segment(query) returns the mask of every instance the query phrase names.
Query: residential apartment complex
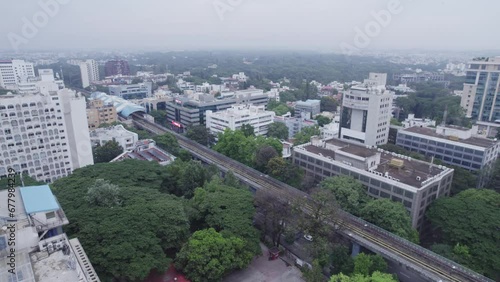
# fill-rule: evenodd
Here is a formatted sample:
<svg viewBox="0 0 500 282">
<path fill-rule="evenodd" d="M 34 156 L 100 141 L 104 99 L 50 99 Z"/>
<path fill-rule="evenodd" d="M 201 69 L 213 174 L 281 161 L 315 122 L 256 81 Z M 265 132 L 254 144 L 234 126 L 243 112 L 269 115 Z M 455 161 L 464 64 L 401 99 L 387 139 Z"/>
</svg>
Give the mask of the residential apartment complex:
<svg viewBox="0 0 500 282">
<path fill-rule="evenodd" d="M 93 164 L 93 160 L 87 121 L 83 116 L 86 114 L 85 99 L 78 93 L 67 89 L 63 89 L 56 92 L 50 92 L 50 94 L 14 95 L 6 95 L 0 96 L 0 142 L 2 157 L 0 161 L 0 176 L 6 176 L 9 166 L 18 172 L 26 173 L 39 181 L 51 182 L 61 177 L 69 175 L 74 169 Z"/>
<path fill-rule="evenodd" d="M 227 109 L 236 104 L 250 104 L 258 106 L 261 105 L 267 105 L 268 101 L 268 97 L 262 90 L 254 89 L 250 89 L 233 92 L 223 93 L 221 98 L 215 98 L 212 94 L 197 93 L 175 97 L 173 101 L 166 104 L 167 116 L 167 123 L 176 122 L 185 127 L 189 127 L 195 125 L 205 124 L 205 112 L 209 110 L 215 112 Z"/>
<path fill-rule="evenodd" d="M 425 212 L 428 206 L 436 199 L 450 194 L 451 184 L 453 176 L 453 169 L 448 168 L 412 159 L 408 157 L 385 151 L 381 149 L 373 149 L 336 139 L 322 140 L 314 136 L 309 143 L 293 147 L 293 162 L 306 170 L 307 174 L 314 175 L 317 182 L 327 177 L 343 175 L 353 177 L 365 186 L 368 194 L 375 198 L 386 198 L 403 204 L 410 212 L 413 227 L 422 230 Z"/>
<path fill-rule="evenodd" d="M 17 90 L 17 84 L 23 80 L 27 79 L 31 77 L 35 77 L 34 65 L 32 63 L 26 62 L 23 60 L 10 60 L 6 61 L 0 61 L 0 87 L 11 90 Z"/>
<path fill-rule="evenodd" d="M 481 170 L 481 176 L 478 182 L 478 187 L 482 187 L 488 179 L 492 167 L 500 151 L 500 142 L 484 138 L 473 137 L 472 130 L 458 127 L 444 126 L 438 126 L 437 128 L 413 127 L 398 131 L 396 144 L 408 150 L 412 151 L 441 160 L 443 163 L 458 166 L 468 170 L 475 171 Z"/>
<path fill-rule="evenodd" d="M 100 80 L 99 79 L 99 71 L 97 62 L 94 60 L 90 59 L 79 63 L 78 65 L 79 65 L 81 73 L 82 87 L 85 88 L 89 86 L 92 82 Z"/>
<path fill-rule="evenodd" d="M 349 91 L 344 92 L 342 104 L 342 109 L 339 134 L 341 139 L 351 140 L 369 146 L 373 146 L 386 144 L 388 140 L 390 121 L 392 114 L 391 108 L 394 93 L 386 89 L 387 74 L 370 73 L 369 79 L 365 79 L 363 84 L 351 87 Z"/>
<path fill-rule="evenodd" d="M 41 186 L 21 187 L 16 188 L 14 194 L 16 200 L 14 218 L 12 218 L 12 211 L 5 201 L 0 202 L 0 226 L 15 226 L 15 274 L 9 273 L 12 261 L 9 257 L 12 244 L 6 244 L 12 240 L 11 228 L 0 229 L 0 281 L 45 282 L 65 281 L 72 282 L 96 282 L 100 281 L 81 244 L 77 238 L 69 239 L 61 228 L 69 223 L 67 218 L 56 198 L 46 184 Z M 0 199 L 8 199 L 8 190 L 0 190 Z M 6 218 L 13 219 L 17 221 L 7 221 Z"/>
<path fill-rule="evenodd" d="M 273 121 L 275 114 L 273 111 L 266 111 L 264 106 L 255 106 L 248 104 L 244 105 L 236 105 L 223 111 L 214 112 L 210 110 L 206 111 L 206 127 L 214 134 L 222 133 L 225 129 L 238 130 L 245 124 L 251 125 L 254 129 L 255 136 L 262 135 L 267 135 L 269 126 Z"/>
<path fill-rule="evenodd" d="M 110 95 L 116 96 L 125 99 L 140 99 L 152 96 L 152 82 L 146 82 L 144 83 L 135 84 L 119 85 L 112 85 L 108 86 Z"/>
<path fill-rule="evenodd" d="M 90 132 L 90 138 L 93 146 L 102 146 L 106 143 L 110 141 L 114 141 L 118 143 L 122 147 L 124 151 L 131 150 L 139 139 L 138 134 L 127 130 L 121 125 L 116 125 L 116 126 L 105 128 L 99 128 L 94 130 Z"/>
<path fill-rule="evenodd" d="M 113 105 L 105 104 L 102 100 L 98 99 L 93 99 L 88 102 L 86 111 L 87 117 L 87 121 L 89 129 L 93 129 L 97 128 L 102 124 L 111 124 L 117 121 L 117 114 L 116 109 Z"/>
<path fill-rule="evenodd" d="M 491 122 L 500 121 L 500 87 L 499 83 L 500 69 L 500 55 L 499 57 L 479 58 L 469 62 L 466 74 L 466 80 L 462 94 L 461 105 L 466 111 L 466 115 L 472 119 L 484 122 Z"/>
<path fill-rule="evenodd" d="M 301 112 L 310 113 L 310 118 L 320 113 L 320 100 L 307 100 L 305 101 L 297 101 L 295 105 L 295 116 L 301 116 Z"/>
<path fill-rule="evenodd" d="M 130 75 L 130 70 L 128 62 L 123 60 L 110 60 L 112 61 L 107 61 L 105 64 L 105 76 L 124 75 Z"/>
<path fill-rule="evenodd" d="M 20 94 L 33 94 L 38 93 L 47 94 L 51 91 L 57 91 L 61 89 L 65 88 L 63 80 L 55 79 L 53 69 L 39 69 L 38 71 L 39 77 L 26 77 L 20 80 L 17 84 L 17 92 Z"/>
</svg>

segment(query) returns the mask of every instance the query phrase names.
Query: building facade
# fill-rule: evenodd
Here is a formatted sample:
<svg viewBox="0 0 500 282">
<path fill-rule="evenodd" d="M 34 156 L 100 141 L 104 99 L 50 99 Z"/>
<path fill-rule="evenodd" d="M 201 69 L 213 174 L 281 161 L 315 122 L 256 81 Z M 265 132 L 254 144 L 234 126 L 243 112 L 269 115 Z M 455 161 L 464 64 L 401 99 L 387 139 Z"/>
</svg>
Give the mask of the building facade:
<svg viewBox="0 0 500 282">
<path fill-rule="evenodd" d="M 7 61 L 0 61 L 0 87 L 11 90 L 17 90 L 17 84 L 23 80 L 35 77 L 34 67 L 33 63 L 26 62 L 23 60 L 11 60 Z"/>
<path fill-rule="evenodd" d="M 468 67 L 466 73 L 466 81 L 464 85 L 461 101 L 461 105 L 466 111 L 467 116 L 477 121 L 490 122 L 500 121 L 500 87 L 499 83 L 500 69 L 500 55 L 499 57 L 481 58 L 475 59 L 468 63 Z"/>
<path fill-rule="evenodd" d="M 420 230 L 424 227 L 424 216 L 428 207 L 435 199 L 449 195 L 454 171 L 448 168 L 416 160 L 380 149 L 371 149 L 336 139 L 323 140 L 313 137 L 310 143 L 293 147 L 293 162 L 304 169 L 308 174 L 313 175 L 317 183 L 327 177 L 344 175 L 352 177 L 364 186 L 368 195 L 374 198 L 385 198 L 403 204 L 410 213 L 413 228 Z"/>
<path fill-rule="evenodd" d="M 478 181 L 478 187 L 482 187 L 487 181 L 490 173 L 500 151 L 500 142 L 484 138 L 473 137 L 471 129 L 467 129 L 447 126 L 439 126 L 435 129 L 422 127 L 415 127 L 399 130 L 397 136 L 396 145 L 400 146 L 408 150 L 441 160 L 444 163 L 460 167 L 472 171 L 482 171 Z"/>
<path fill-rule="evenodd" d="M 116 96 L 125 99 L 141 99 L 152 96 L 152 82 L 145 82 L 137 84 L 117 85 L 112 85 L 108 86 L 110 95 Z"/>
<path fill-rule="evenodd" d="M 112 61 L 107 61 L 105 64 L 105 76 L 124 75 L 130 75 L 130 70 L 128 62 L 124 60 L 110 60 Z"/>
<path fill-rule="evenodd" d="M 99 75 L 99 71 L 97 62 L 94 60 L 90 59 L 79 63 L 80 70 L 81 74 L 82 86 L 84 88 L 89 87 L 92 82 L 97 81 L 100 79 Z"/>
<path fill-rule="evenodd" d="M 174 122 L 178 123 L 184 127 L 188 127 L 207 123 L 206 122 L 206 111 L 211 110 L 209 111 L 215 112 L 227 109 L 236 104 L 251 104 L 257 106 L 262 105 L 266 106 L 268 102 L 267 95 L 261 90 L 246 90 L 233 92 L 223 93 L 222 97 L 216 99 L 213 95 L 201 93 L 195 93 L 191 95 L 184 95 L 176 97 L 170 102 L 166 103 L 167 117 L 167 122 L 170 123 Z"/>
<path fill-rule="evenodd" d="M 369 146 L 373 146 L 386 144 L 388 141 L 390 122 L 392 115 L 391 107 L 394 93 L 387 90 L 385 85 L 387 77 L 387 74 L 370 73 L 369 79 L 366 79 L 363 84 L 351 87 L 349 91 L 344 92 L 342 104 L 339 138 L 343 139 L 350 140 Z"/>
<path fill-rule="evenodd" d="M 125 151 L 133 149 L 135 145 L 138 140 L 138 134 L 127 130 L 121 125 L 117 125 L 112 127 L 104 128 L 99 128 L 94 130 L 90 132 L 90 138 L 93 146 L 102 146 L 106 143 L 110 141 L 114 141 L 118 143 L 122 147 L 123 151 Z"/>
<path fill-rule="evenodd" d="M 34 94 L 38 93 L 47 94 L 52 91 L 57 91 L 61 89 L 65 88 L 64 81 L 59 79 L 55 79 L 53 69 L 39 69 L 38 71 L 39 77 L 26 77 L 22 79 L 17 85 L 17 92 L 24 95 L 27 94 Z"/>
<path fill-rule="evenodd" d="M 306 117 L 310 116 L 311 115 L 307 112 L 302 112 L 301 115 L 294 117 L 286 116 L 275 116 L 274 118 L 274 122 L 277 122 L 282 123 L 286 125 L 288 129 L 288 138 L 292 138 L 304 128 L 308 127 L 317 126 L 318 124 L 316 120 L 313 120 Z"/>
<path fill-rule="evenodd" d="M 264 106 L 255 106 L 246 104 L 248 105 L 236 105 L 223 111 L 214 112 L 210 110 L 206 111 L 206 126 L 211 132 L 217 136 L 218 133 L 223 133 L 225 129 L 236 130 L 241 129 L 243 124 L 251 125 L 254 129 L 254 133 L 256 136 L 261 135 L 267 135 L 269 126 L 273 121 L 275 114 L 273 111 L 266 111 Z"/>
<path fill-rule="evenodd" d="M 46 95 L 42 94 L 27 95 L 23 96 L 7 95 L 0 96 L 0 142 L 2 157 L 0 161 L 0 176 L 5 176 L 8 172 L 8 168 L 11 167 L 18 172 L 25 173 L 39 181 L 51 182 L 59 178 L 69 175 L 74 169 L 93 164 L 93 160 L 89 134 L 87 120 L 81 118 L 85 113 L 85 99 L 77 93 L 66 88 Z"/>
<path fill-rule="evenodd" d="M 89 129 L 93 129 L 97 128 L 102 124 L 111 124 L 117 121 L 117 114 L 116 109 L 113 105 L 109 105 L 105 104 L 102 100 L 97 99 L 93 99 L 88 101 L 86 113 L 87 117 L 87 121 Z"/>
<path fill-rule="evenodd" d="M 300 117 L 302 112 L 309 113 L 310 113 L 310 118 L 320 113 L 320 100 L 307 100 L 305 101 L 297 101 L 295 105 L 295 115 Z"/>
</svg>

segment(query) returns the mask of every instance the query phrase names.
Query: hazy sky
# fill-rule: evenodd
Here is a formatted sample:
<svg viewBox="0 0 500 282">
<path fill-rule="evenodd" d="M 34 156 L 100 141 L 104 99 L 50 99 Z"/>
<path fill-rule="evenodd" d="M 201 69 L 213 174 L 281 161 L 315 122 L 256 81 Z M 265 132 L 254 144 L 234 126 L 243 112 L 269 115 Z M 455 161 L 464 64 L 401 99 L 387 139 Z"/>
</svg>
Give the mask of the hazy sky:
<svg viewBox="0 0 500 282">
<path fill-rule="evenodd" d="M 446 49 L 463 50 L 500 49 L 500 36 L 498 36 L 500 1 L 495 0 L 294 0 L 106 0 L 0 0 L 1 15 L 0 20 L 0 49 L 71 49 L 75 48 L 82 49 L 193 49 L 216 48 L 275 48 L 325 50 L 340 50 L 341 44 L 359 49 Z M 58 3 L 54 13 L 44 12 L 40 2 Z M 373 13 L 381 11 L 390 17 L 375 23 Z M 370 35 L 358 35 L 356 28 L 369 31 Z M 388 9 L 388 5 L 393 5 L 393 9 Z"/>
</svg>

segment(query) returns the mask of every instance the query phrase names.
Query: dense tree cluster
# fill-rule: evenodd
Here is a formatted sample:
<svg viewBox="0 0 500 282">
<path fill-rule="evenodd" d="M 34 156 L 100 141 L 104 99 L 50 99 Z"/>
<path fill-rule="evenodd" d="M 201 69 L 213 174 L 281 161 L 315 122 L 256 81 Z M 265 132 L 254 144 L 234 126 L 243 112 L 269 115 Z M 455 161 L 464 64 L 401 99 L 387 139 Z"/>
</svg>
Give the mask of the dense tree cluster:
<svg viewBox="0 0 500 282">
<path fill-rule="evenodd" d="M 294 144 L 295 146 L 303 144 L 310 142 L 311 137 L 314 136 L 318 136 L 321 134 L 320 130 L 318 126 L 309 126 L 311 127 L 306 127 L 304 128 L 298 133 L 294 136 Z"/>
<path fill-rule="evenodd" d="M 268 129 L 268 136 L 271 137 L 276 138 L 280 140 L 288 140 L 289 136 L 289 130 L 287 126 L 283 123 L 279 122 L 275 122 L 271 124 Z"/>
<path fill-rule="evenodd" d="M 497 229 L 500 225 L 500 194 L 492 190 L 480 189 L 471 189 L 461 192 L 452 198 L 441 198 L 433 202 L 426 215 L 441 236 L 438 240 L 443 245 L 434 246 L 434 250 L 446 256 L 457 259 L 465 265 L 494 279 L 499 279 L 500 267 L 500 256 L 498 252 L 498 247 L 500 244 L 500 234 Z"/>
<path fill-rule="evenodd" d="M 209 146 L 213 144 L 215 141 L 215 137 L 206 126 L 202 125 L 198 125 L 190 127 L 186 133 L 186 137 L 196 142 L 205 146 Z"/>
<path fill-rule="evenodd" d="M 282 102 L 278 102 L 272 99 L 268 102 L 267 109 L 267 110 L 272 111 L 274 111 L 277 116 L 281 116 L 287 114 L 288 112 L 293 113 L 294 111 L 294 109 L 287 106 L 286 103 Z"/>
<path fill-rule="evenodd" d="M 58 180 L 51 185 L 70 222 L 66 229 L 67 235 L 78 237 L 82 243 L 94 267 L 103 281 L 139 281 L 144 279 L 152 269 L 166 270 L 173 261 L 188 274 L 192 281 L 219 281 L 223 275 L 234 269 L 246 267 L 256 253 L 258 246 L 258 235 L 251 222 L 254 214 L 253 197 L 249 191 L 240 187 L 230 172 L 226 180 L 210 177 L 215 173 L 212 167 L 204 167 L 193 161 L 186 162 L 178 160 L 170 166 L 163 167 L 155 163 L 133 160 L 126 160 L 122 162 L 99 164 L 75 170 L 72 175 Z M 192 200 L 178 197 L 173 193 L 188 197 L 191 192 Z"/>
<path fill-rule="evenodd" d="M 123 149 L 118 142 L 112 140 L 107 142 L 103 145 L 101 146 L 97 146 L 93 148 L 93 153 L 94 163 L 103 163 L 108 162 L 112 160 L 122 153 L 123 153 Z"/>
</svg>

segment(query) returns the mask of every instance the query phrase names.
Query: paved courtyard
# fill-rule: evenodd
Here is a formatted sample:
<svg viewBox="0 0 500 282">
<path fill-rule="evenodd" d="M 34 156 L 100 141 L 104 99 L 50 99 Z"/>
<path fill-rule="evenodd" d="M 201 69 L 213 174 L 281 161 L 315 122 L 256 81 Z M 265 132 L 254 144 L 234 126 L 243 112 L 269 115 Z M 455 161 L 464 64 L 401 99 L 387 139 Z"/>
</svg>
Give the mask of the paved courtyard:
<svg viewBox="0 0 500 282">
<path fill-rule="evenodd" d="M 246 269 L 235 272 L 226 277 L 222 282 L 305 282 L 299 269 L 293 266 L 287 266 L 283 260 L 279 259 L 268 261 L 268 249 L 265 245 L 261 244 L 262 256 L 255 258 L 251 264 Z"/>
</svg>

